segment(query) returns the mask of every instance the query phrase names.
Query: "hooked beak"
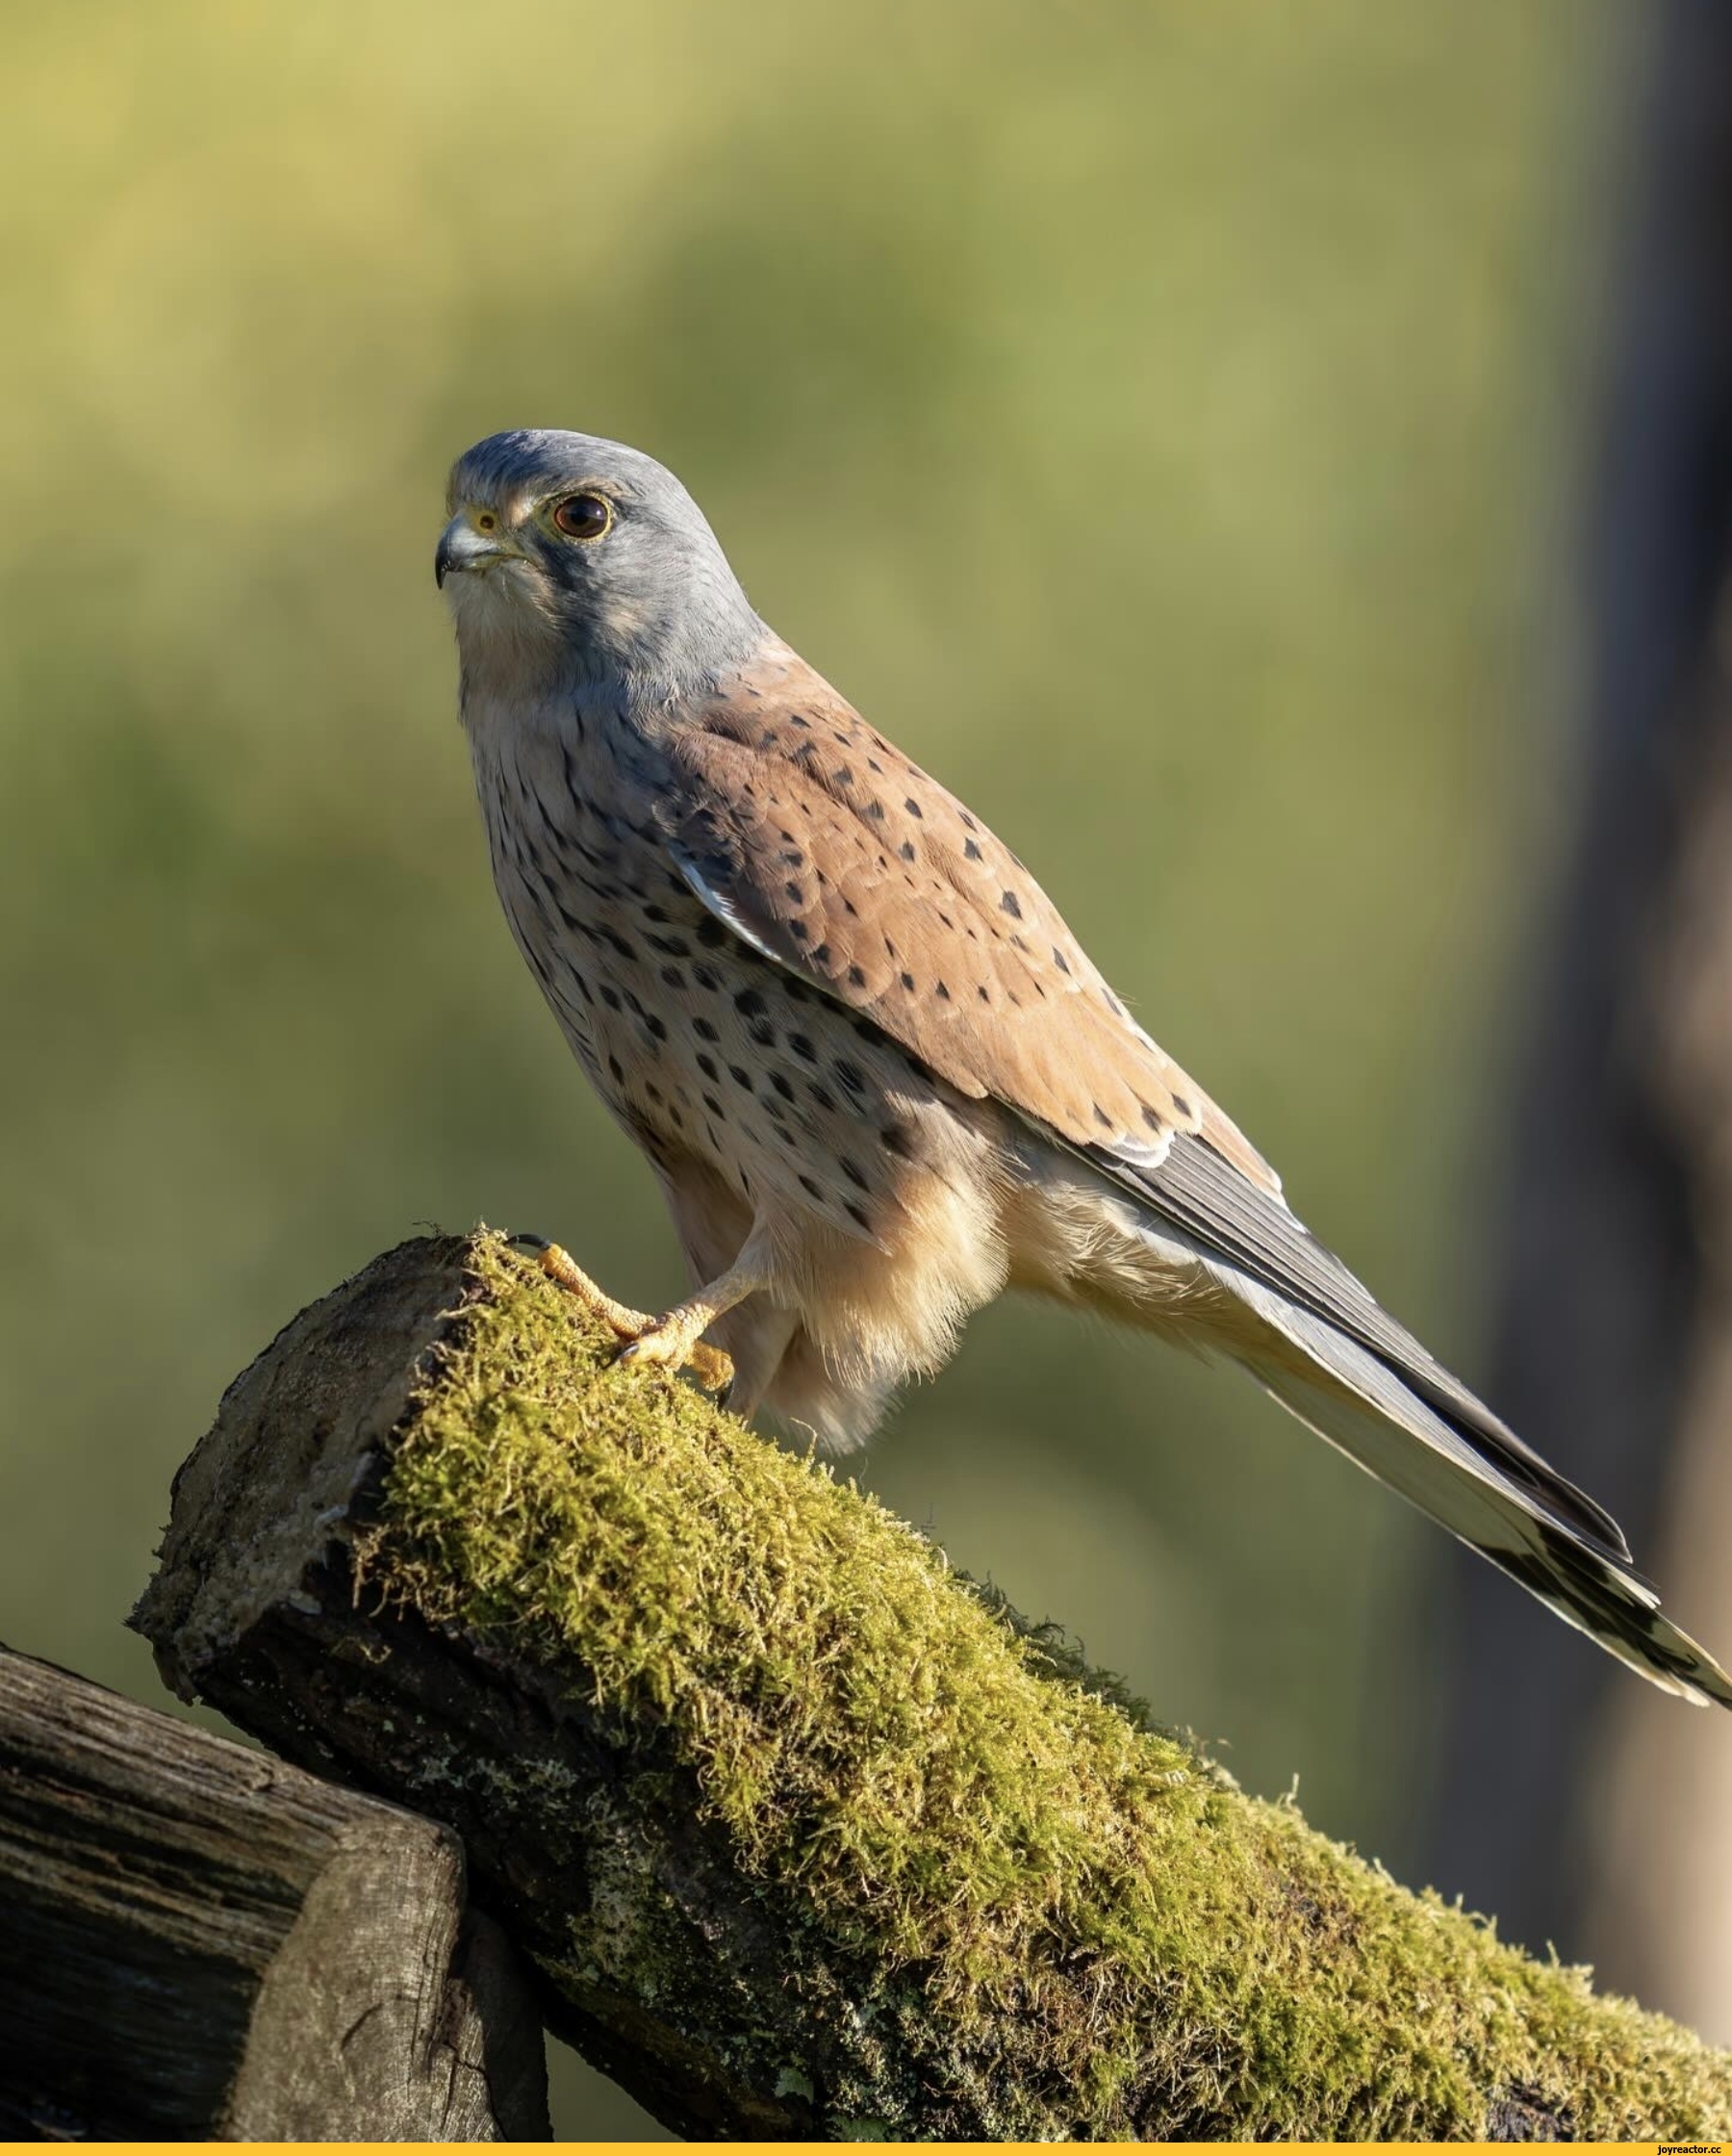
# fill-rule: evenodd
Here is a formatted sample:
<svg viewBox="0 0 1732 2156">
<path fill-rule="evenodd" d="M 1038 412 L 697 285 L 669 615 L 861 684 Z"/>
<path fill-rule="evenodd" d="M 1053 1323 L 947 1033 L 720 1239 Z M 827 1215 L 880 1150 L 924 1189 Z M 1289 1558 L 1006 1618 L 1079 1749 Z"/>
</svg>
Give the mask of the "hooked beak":
<svg viewBox="0 0 1732 2156">
<path fill-rule="evenodd" d="M 466 511 L 453 517 L 443 532 L 436 551 L 435 565 L 436 583 L 442 588 L 448 575 L 483 569 L 499 560 L 522 558 L 519 552 L 503 543 L 496 533 L 478 531 Z"/>
</svg>

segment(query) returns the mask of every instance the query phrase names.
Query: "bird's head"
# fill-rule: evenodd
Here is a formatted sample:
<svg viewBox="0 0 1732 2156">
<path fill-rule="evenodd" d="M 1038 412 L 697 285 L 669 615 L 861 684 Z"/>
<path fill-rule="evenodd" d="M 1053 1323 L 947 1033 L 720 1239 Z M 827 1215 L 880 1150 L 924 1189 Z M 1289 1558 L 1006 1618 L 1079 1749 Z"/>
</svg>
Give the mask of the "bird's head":
<svg viewBox="0 0 1732 2156">
<path fill-rule="evenodd" d="M 764 632 L 702 513 L 678 479 L 651 458 L 626 446 L 579 433 L 524 429 L 495 434 L 467 450 L 452 470 L 447 498 L 448 520 L 436 550 L 435 574 L 450 603 L 466 665 L 557 668 L 630 694 L 668 697 L 723 674 L 751 651 Z"/>
</svg>

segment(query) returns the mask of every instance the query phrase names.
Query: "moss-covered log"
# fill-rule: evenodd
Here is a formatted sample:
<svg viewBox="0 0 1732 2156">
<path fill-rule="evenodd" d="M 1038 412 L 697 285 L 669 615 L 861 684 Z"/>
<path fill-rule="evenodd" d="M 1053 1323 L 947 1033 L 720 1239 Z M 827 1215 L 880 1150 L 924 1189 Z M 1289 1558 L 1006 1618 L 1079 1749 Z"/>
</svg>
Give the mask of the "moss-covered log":
<svg viewBox="0 0 1732 2156">
<path fill-rule="evenodd" d="M 445 1239 L 404 1245 L 296 1320 L 228 1392 L 214 1428 L 180 1474 L 161 1570 L 137 1615 L 167 1676 L 293 1758 L 448 1821 L 467 1840 L 474 1889 L 540 1967 L 552 2023 L 674 2127 L 720 2138 L 1732 2138 L 1732 2060 L 1560 1967 L 1537 1965 L 1435 1897 L 1411 1895 L 1279 1806 L 1245 1796 L 1178 1738 L 1143 1727 L 952 1575 L 938 1553 L 877 1505 L 657 1373 L 620 1372 L 572 1303 L 498 1241 Z"/>
</svg>

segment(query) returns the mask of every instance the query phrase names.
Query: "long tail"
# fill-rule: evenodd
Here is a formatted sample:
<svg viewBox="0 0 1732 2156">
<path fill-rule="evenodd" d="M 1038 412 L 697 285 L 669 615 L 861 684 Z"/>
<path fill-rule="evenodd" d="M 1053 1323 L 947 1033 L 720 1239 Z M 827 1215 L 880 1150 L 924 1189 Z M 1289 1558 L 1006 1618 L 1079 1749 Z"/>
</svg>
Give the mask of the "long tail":
<svg viewBox="0 0 1732 2156">
<path fill-rule="evenodd" d="M 1702 1648 L 1660 1613 L 1658 1593 L 1627 1562 L 1620 1544 L 1586 1530 L 1575 1493 L 1559 1479 L 1556 1502 L 1548 1502 L 1529 1471 L 1519 1480 L 1497 1464 L 1478 1428 L 1450 1420 L 1365 1345 L 1232 1264 L 1207 1254 L 1203 1261 L 1221 1285 L 1263 1321 L 1265 1346 L 1232 1344 L 1228 1350 L 1288 1410 L 1364 1470 L 1397 1492 L 1643 1677 L 1683 1699 L 1732 1707 L 1732 1681 Z"/>
</svg>

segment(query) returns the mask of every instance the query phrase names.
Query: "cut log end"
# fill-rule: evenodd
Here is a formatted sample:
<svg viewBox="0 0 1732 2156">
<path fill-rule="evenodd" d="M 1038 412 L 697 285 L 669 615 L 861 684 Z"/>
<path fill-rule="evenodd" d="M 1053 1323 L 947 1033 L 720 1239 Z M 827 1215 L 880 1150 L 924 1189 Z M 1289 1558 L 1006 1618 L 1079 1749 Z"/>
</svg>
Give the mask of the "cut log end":
<svg viewBox="0 0 1732 2156">
<path fill-rule="evenodd" d="M 544 2139 L 549 2134 L 540 2016 L 523 1964 L 497 1925 L 466 1906 L 462 1847 L 449 1830 L 121 1699 L 52 1666 L 0 1650 L 0 2139 L 458 2140 Z"/>
</svg>

